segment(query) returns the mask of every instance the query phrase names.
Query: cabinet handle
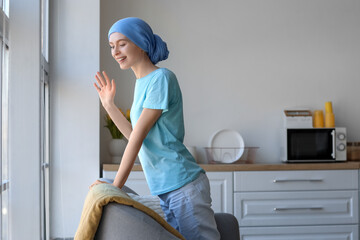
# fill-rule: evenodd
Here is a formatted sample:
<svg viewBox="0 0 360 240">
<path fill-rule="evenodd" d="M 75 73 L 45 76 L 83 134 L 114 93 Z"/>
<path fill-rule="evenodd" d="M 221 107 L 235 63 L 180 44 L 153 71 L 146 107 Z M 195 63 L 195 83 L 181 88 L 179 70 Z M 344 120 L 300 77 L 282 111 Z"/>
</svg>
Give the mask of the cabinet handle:
<svg viewBox="0 0 360 240">
<path fill-rule="evenodd" d="M 324 180 L 322 179 L 274 179 L 273 182 L 276 183 L 292 182 L 321 182 Z"/>
<path fill-rule="evenodd" d="M 272 210 L 277 211 L 284 211 L 299 210 L 323 210 L 323 207 L 276 207 Z"/>
</svg>

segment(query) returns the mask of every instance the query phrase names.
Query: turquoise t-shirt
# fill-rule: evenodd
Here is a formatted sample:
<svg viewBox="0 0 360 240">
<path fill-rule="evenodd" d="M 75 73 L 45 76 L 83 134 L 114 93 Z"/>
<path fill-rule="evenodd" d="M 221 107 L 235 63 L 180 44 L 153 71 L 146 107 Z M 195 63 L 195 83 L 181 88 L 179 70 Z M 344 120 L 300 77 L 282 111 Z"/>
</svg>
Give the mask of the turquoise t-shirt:
<svg viewBox="0 0 360 240">
<path fill-rule="evenodd" d="M 134 99 L 132 106 L 130 115 L 133 128 L 134 128 L 142 112 L 143 108 L 156 109 L 163 109 L 163 113 L 151 129 L 145 139 L 139 152 L 139 158 L 152 195 L 159 195 L 179 188 L 196 179 L 200 172 L 205 172 L 196 162 L 183 143 L 184 137 L 184 126 L 183 115 L 182 94 L 175 74 L 169 70 L 164 68 L 159 68 L 146 76 L 136 80 Z"/>
</svg>

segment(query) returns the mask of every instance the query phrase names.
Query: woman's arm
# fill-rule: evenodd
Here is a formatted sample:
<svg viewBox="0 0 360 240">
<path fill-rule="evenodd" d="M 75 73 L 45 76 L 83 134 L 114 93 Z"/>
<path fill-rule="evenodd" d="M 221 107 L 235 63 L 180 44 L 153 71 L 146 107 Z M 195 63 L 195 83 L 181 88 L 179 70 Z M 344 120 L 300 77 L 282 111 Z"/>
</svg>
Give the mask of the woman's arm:
<svg viewBox="0 0 360 240">
<path fill-rule="evenodd" d="M 131 133 L 127 146 L 123 155 L 120 166 L 116 175 L 113 185 L 120 188 L 124 185 L 130 173 L 139 151 L 144 140 L 150 130 L 161 115 L 163 110 L 155 109 L 150 109 L 144 108 L 136 124 L 136 125 Z"/>
<path fill-rule="evenodd" d="M 125 137 L 129 140 L 132 131 L 132 127 L 131 124 L 121 112 L 115 104 L 113 103 L 105 108 L 105 109 L 116 126 Z"/>
<path fill-rule="evenodd" d="M 154 109 L 150 109 L 144 108 L 139 118 L 135 127 L 130 136 L 129 140 L 122 158 L 121 163 L 117 172 L 116 176 L 112 185 L 113 185 L 119 188 L 123 187 L 131 171 L 139 151 L 143 142 L 143 141 L 152 127 L 161 115 L 163 110 Z M 95 185 L 107 182 L 96 180 L 90 187 L 90 189 Z"/>
<path fill-rule="evenodd" d="M 94 85 L 98 93 L 103 106 L 116 126 L 128 140 L 132 131 L 132 127 L 131 124 L 120 111 L 114 103 L 114 99 L 116 91 L 116 86 L 114 80 L 110 81 L 105 71 L 103 71 L 103 75 L 98 71 L 95 77 L 97 81 L 98 85 L 95 82 Z"/>
</svg>

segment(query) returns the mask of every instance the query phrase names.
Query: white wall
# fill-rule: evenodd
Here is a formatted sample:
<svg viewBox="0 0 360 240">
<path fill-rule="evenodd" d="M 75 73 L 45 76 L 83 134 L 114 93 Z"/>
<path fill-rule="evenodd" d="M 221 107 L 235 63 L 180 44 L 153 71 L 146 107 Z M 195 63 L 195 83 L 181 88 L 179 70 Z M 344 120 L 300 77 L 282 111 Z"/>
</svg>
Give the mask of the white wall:
<svg viewBox="0 0 360 240">
<path fill-rule="evenodd" d="M 145 19 L 159 35 L 167 42 L 170 52 L 169 59 L 159 65 L 172 69 L 176 73 L 183 91 L 186 131 L 185 144 L 206 147 L 212 134 L 219 129 L 228 128 L 238 130 L 242 135 L 247 146 L 260 146 L 258 162 L 279 162 L 279 130 L 283 124 L 283 110 L 292 107 L 307 107 L 312 110 L 323 109 L 325 101 L 332 101 L 337 125 L 348 127 L 348 141 L 360 141 L 360 113 L 358 103 L 360 99 L 358 92 L 360 88 L 360 29 L 358 25 L 360 21 L 360 2 L 352 0 L 286 0 L 228 0 L 224 1 L 210 0 L 186 0 L 177 2 L 164 0 L 125 0 L 119 1 L 101 0 L 101 26 L 100 30 L 101 68 L 108 71 L 109 75 L 115 78 L 118 84 L 117 100 L 119 107 L 127 108 L 131 107 L 134 77 L 131 72 L 121 71 L 111 57 L 107 42 L 107 32 L 112 23 L 123 17 L 135 16 Z M 101 128 L 101 156 L 104 162 L 108 161 L 107 150 L 104 145 L 110 137 L 105 128 Z"/>
<path fill-rule="evenodd" d="M 66 0 L 51 1 L 50 10 L 50 52 L 51 136 L 51 163 L 50 167 L 51 185 L 51 220 L 51 238 L 73 237 L 79 222 L 84 201 L 89 187 L 99 176 L 99 102 L 97 94 L 92 85 L 95 73 L 99 68 L 99 0 L 80 0 L 76 1 Z"/>
<path fill-rule="evenodd" d="M 24 239 L 41 239 L 40 224 L 40 0 L 23 1 L 21 0 L 12 0 L 10 7 L 10 36 L 9 40 L 10 50 L 9 93 L 9 175 L 10 179 L 9 196 L 9 220 L 10 232 L 9 239 L 17 240 Z"/>
</svg>

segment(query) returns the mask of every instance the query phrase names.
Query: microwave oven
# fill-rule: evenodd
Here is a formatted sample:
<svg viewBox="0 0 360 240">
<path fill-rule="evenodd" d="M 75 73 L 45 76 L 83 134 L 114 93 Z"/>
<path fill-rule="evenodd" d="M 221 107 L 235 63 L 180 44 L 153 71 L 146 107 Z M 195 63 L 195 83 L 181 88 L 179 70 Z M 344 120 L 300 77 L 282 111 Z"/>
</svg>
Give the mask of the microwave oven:
<svg viewBox="0 0 360 240">
<path fill-rule="evenodd" d="M 346 132 L 346 128 L 340 127 L 336 127 L 334 128 L 286 128 L 283 145 L 283 153 L 282 160 L 286 162 L 327 162 L 346 161 L 346 145 L 347 139 Z"/>
</svg>

